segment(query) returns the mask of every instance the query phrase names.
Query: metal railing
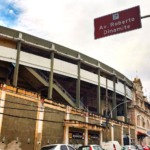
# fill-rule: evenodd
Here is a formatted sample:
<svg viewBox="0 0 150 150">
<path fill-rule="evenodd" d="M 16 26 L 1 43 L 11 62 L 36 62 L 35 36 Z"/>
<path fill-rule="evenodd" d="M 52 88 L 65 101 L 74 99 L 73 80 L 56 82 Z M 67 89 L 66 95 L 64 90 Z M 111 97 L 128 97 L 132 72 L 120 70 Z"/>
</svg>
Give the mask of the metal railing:
<svg viewBox="0 0 150 150">
<path fill-rule="evenodd" d="M 54 84 L 58 86 L 60 90 L 64 93 L 74 102 L 76 101 L 69 93 L 62 85 L 57 82 L 57 80 L 53 79 Z M 49 78 L 41 71 L 40 70 L 36 70 L 36 72 L 48 82 L 49 82 Z"/>
</svg>

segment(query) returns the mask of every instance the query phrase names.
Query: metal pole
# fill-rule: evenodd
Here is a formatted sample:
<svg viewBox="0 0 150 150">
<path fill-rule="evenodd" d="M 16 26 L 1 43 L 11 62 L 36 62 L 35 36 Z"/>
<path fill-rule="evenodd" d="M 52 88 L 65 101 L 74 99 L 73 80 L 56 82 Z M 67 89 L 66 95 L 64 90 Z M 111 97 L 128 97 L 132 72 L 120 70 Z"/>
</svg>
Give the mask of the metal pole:
<svg viewBox="0 0 150 150">
<path fill-rule="evenodd" d="M 106 101 L 105 106 L 106 104 L 106 114 L 105 114 L 107 118 L 108 112 L 108 106 L 109 108 L 108 103 L 108 82 L 106 77 L 106 92 L 105 90 L 106 94 Z"/>
<path fill-rule="evenodd" d="M 101 97 L 100 84 L 100 69 L 99 67 L 97 73 L 98 71 L 98 79 L 97 92 L 97 106 L 98 104 L 97 109 L 97 113 L 100 114 L 101 112 Z"/>
<path fill-rule="evenodd" d="M 141 19 L 147 18 L 150 17 L 150 15 L 145 15 L 147 16 L 142 16 Z"/>
<path fill-rule="evenodd" d="M 117 105 L 110 111 L 109 115 L 107 115 L 106 120 L 106 126 L 108 129 L 109 119 L 109 118 L 112 112 L 119 106 L 125 103 L 131 102 L 129 99 L 127 102 L 127 100 Z"/>
<path fill-rule="evenodd" d="M 113 76 L 113 96 L 112 103 L 113 107 L 115 107 L 117 103 L 116 100 L 116 76 Z M 117 111 L 115 110 L 112 115 L 112 118 L 116 119 L 117 115 Z M 114 73 L 115 73 L 115 72 L 114 71 Z"/>
<path fill-rule="evenodd" d="M 108 140 L 108 125 L 109 121 L 108 118 L 109 120 L 108 115 L 108 88 L 107 90 L 108 86 L 107 77 L 106 79 L 106 115 L 105 113 L 106 117 L 106 143 Z"/>
</svg>

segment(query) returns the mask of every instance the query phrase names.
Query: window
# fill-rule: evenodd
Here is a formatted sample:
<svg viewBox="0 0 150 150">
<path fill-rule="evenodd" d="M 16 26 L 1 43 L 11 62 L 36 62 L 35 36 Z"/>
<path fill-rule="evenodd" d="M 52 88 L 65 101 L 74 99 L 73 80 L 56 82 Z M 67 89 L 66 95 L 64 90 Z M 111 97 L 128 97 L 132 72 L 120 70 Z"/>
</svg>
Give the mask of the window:
<svg viewBox="0 0 150 150">
<path fill-rule="evenodd" d="M 91 148 L 88 146 L 82 146 L 77 149 L 79 150 L 89 150 Z"/>
<path fill-rule="evenodd" d="M 41 150 L 52 150 L 57 146 L 49 146 L 41 148 Z"/>
<path fill-rule="evenodd" d="M 68 148 L 69 150 L 73 150 L 75 149 L 70 146 L 68 146 Z"/>
<path fill-rule="evenodd" d="M 140 126 L 140 116 L 138 114 L 137 119 L 137 125 Z"/>
<path fill-rule="evenodd" d="M 149 129 L 150 127 L 149 121 L 147 119 L 147 129 Z"/>
<path fill-rule="evenodd" d="M 142 127 L 145 127 L 145 122 L 143 116 L 142 119 Z"/>
<path fill-rule="evenodd" d="M 67 146 L 65 145 L 61 145 L 60 150 L 67 150 Z"/>
<path fill-rule="evenodd" d="M 96 150 L 101 150 L 103 149 L 99 146 L 93 146 L 93 149 Z"/>
</svg>

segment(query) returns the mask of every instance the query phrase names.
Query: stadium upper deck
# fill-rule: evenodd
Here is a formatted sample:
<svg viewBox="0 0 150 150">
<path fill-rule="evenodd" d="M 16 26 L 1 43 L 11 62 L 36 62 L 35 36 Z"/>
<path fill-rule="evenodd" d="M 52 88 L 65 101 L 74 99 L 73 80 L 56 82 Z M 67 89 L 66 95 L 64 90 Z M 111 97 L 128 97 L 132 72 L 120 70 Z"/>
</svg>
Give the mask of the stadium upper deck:
<svg viewBox="0 0 150 150">
<path fill-rule="evenodd" d="M 68 104 L 74 107 L 83 107 L 94 112 L 103 113 L 106 109 L 110 109 L 114 107 L 119 103 L 126 99 L 132 100 L 132 82 L 126 77 L 118 71 L 97 60 L 76 51 L 46 40 L 18 31 L 0 26 L 0 82 L 2 82 L 37 92 L 43 96 L 56 101 Z M 116 117 L 117 114 L 117 110 L 113 112 Z M 119 109 L 124 109 L 122 105 Z"/>
</svg>

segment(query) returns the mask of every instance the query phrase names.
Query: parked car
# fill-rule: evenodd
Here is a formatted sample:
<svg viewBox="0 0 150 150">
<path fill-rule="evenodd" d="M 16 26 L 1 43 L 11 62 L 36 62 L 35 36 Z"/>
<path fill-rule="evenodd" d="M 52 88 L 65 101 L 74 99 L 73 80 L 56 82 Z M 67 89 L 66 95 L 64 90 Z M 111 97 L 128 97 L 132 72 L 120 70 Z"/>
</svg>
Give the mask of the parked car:
<svg viewBox="0 0 150 150">
<path fill-rule="evenodd" d="M 136 149 L 139 150 L 143 150 L 143 149 L 142 145 L 135 145 Z"/>
<path fill-rule="evenodd" d="M 143 150 L 150 150 L 150 147 L 148 146 L 143 146 Z"/>
<path fill-rule="evenodd" d="M 101 145 L 104 150 L 121 150 L 122 148 L 118 141 L 110 141 L 106 142 L 102 142 L 102 145 Z"/>
<path fill-rule="evenodd" d="M 76 149 L 71 146 L 72 145 L 62 144 L 52 144 L 50 145 L 46 145 L 41 148 L 41 150 L 74 150 Z"/>
<path fill-rule="evenodd" d="M 147 145 L 148 148 L 149 146 L 149 150 L 150 150 L 150 145 Z"/>
<path fill-rule="evenodd" d="M 81 146 L 77 149 L 80 150 L 103 150 L 101 146 L 99 145 L 87 145 L 85 146 Z"/>
<path fill-rule="evenodd" d="M 133 145 L 124 145 L 122 148 L 122 150 L 137 150 L 137 148 Z"/>
</svg>

